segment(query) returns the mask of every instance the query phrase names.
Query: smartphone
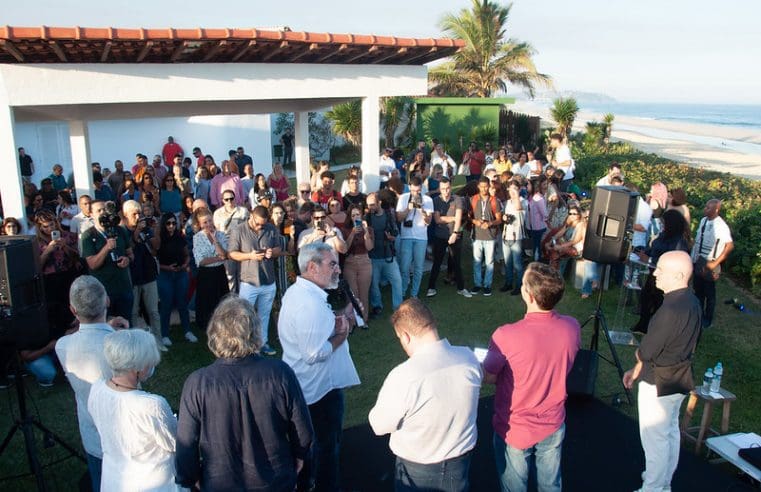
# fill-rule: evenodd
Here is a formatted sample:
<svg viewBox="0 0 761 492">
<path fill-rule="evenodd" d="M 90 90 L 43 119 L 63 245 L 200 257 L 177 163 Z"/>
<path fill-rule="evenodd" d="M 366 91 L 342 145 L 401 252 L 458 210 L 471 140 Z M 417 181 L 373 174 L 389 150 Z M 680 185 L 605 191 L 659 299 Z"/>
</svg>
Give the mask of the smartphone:
<svg viewBox="0 0 761 492">
<path fill-rule="evenodd" d="M 56 230 L 53 230 L 51 233 L 51 239 L 54 241 L 56 241 L 60 239 L 61 238 L 61 234 L 60 231 Z"/>
<path fill-rule="evenodd" d="M 362 221 L 360 219 L 356 219 L 355 221 L 354 219 L 354 227 L 362 227 Z"/>
</svg>

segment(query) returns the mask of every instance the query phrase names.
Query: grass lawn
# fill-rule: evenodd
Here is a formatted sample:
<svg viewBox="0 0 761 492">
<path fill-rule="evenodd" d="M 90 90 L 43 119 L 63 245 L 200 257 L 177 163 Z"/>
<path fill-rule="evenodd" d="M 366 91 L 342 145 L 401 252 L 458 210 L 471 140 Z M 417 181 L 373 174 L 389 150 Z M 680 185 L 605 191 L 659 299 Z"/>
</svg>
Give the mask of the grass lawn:
<svg viewBox="0 0 761 492">
<path fill-rule="evenodd" d="M 704 370 L 721 359 L 725 368 L 723 386 L 737 394 L 738 399 L 733 405 L 729 432 L 759 431 L 761 427 L 761 359 L 758 355 L 761 344 L 759 333 L 761 319 L 758 314 L 740 312 L 722 303 L 724 299 L 738 297 L 754 311 L 761 311 L 756 303 L 725 279 L 718 284 L 716 320 L 713 327 L 703 335 L 694 364 L 695 380 L 701 380 Z M 502 272 L 495 268 L 494 295 L 490 297 L 476 296 L 468 300 L 456 294 L 454 287 L 438 283 L 438 296 L 424 301 L 433 309 L 438 321 L 440 334 L 454 344 L 486 347 L 491 334 L 497 326 L 520 319 L 526 311 L 519 297 L 497 291 L 502 282 Z M 353 359 L 363 384 L 347 391 L 345 428 L 364 424 L 386 374 L 406 357 L 400 347 L 389 323 L 390 303 L 388 292 L 384 292 L 385 311 L 383 317 L 372 321 L 368 331 L 357 330 L 349 339 Z M 213 358 L 205 345 L 205 336 L 196 345 L 186 342 L 176 327 L 171 338 L 175 342 L 157 369 L 154 377 L 146 383 L 145 390 L 165 396 L 172 407 L 177 408 L 183 383 L 190 372 L 212 362 Z M 31 411 L 40 416 L 43 423 L 69 443 L 80 447 L 73 392 L 62 377 L 53 388 L 40 389 L 31 377 L 26 377 Z M 48 467 L 45 472 L 51 490 L 76 490 L 78 481 L 86 466 L 73 458 Z M 25 473 L 28 468 L 21 436 L 19 432 L 0 460 L 0 477 Z M 557 308 L 560 313 L 572 315 L 583 322 L 594 310 L 594 298 L 582 300 L 570 281 L 563 300 Z M 615 368 L 601 361 L 597 384 L 597 396 L 609 403 L 612 395 L 622 391 Z M 11 424 L 10 411 L 16 412 L 15 389 L 0 390 L 0 404 L 6 408 L 0 413 L 0 430 L 4 434 Z M 610 328 L 614 329 L 620 292 L 616 287 L 603 295 L 603 309 Z M 6 491 L 35 489 L 34 480 L 26 478 L 0 482 L 0 489 Z M 43 463 L 51 463 L 63 456 L 60 446 L 40 452 Z M 633 365 L 633 347 L 617 347 L 625 370 Z M 463 260 L 467 286 L 472 285 L 471 262 L 467 253 Z M 273 312 L 270 338 L 280 354 L 275 327 L 277 314 Z M 636 419 L 636 407 L 623 404 L 619 410 Z M 591 323 L 583 331 L 583 344 L 588 346 L 592 330 Z M 492 395 L 493 387 L 485 386 L 482 391 L 484 396 Z M 714 427 L 718 428 L 720 412 L 715 412 Z M 600 349 L 607 356 L 607 345 L 602 339 Z M 624 319 L 631 325 L 635 318 L 629 313 Z M 427 278 L 425 274 L 420 292 L 424 295 Z M 38 450 L 44 446 L 37 431 Z"/>
</svg>

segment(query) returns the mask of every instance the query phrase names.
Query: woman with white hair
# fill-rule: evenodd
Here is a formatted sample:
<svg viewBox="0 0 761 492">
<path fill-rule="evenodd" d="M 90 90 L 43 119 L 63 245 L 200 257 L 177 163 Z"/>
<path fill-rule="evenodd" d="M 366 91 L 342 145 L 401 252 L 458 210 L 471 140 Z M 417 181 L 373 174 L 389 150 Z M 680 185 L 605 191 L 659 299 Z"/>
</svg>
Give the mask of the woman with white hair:
<svg viewBox="0 0 761 492">
<path fill-rule="evenodd" d="M 175 483 L 175 443 L 177 422 L 168 403 L 163 397 L 143 391 L 140 387 L 153 373 L 160 360 L 160 356 L 155 339 L 150 333 L 137 329 L 115 331 L 104 338 L 104 356 L 113 373 L 112 377 L 98 381 L 91 388 L 88 403 L 88 410 L 99 433 L 103 452 L 101 489 L 112 491 L 171 491 L 182 490 Z"/>
</svg>

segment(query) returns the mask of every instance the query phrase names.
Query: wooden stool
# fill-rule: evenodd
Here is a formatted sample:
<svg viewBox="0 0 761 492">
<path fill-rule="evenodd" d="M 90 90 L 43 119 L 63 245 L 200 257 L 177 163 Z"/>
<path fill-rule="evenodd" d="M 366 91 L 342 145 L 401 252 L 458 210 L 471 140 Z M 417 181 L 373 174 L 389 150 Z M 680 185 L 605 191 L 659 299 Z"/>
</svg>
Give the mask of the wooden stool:
<svg viewBox="0 0 761 492">
<path fill-rule="evenodd" d="M 702 393 L 702 386 L 691 391 L 686 409 L 680 426 L 681 434 L 684 439 L 695 442 L 695 453 L 699 454 L 706 437 L 706 433 L 713 435 L 719 435 L 719 432 L 710 427 L 714 404 L 723 403 L 721 426 L 721 434 L 725 434 L 728 432 L 731 403 L 736 400 L 736 395 L 723 388 L 719 390 L 720 397 L 714 397 L 708 394 Z M 692 419 L 695 408 L 699 400 L 704 402 L 703 411 L 700 426 L 693 427 L 689 427 Z"/>
</svg>

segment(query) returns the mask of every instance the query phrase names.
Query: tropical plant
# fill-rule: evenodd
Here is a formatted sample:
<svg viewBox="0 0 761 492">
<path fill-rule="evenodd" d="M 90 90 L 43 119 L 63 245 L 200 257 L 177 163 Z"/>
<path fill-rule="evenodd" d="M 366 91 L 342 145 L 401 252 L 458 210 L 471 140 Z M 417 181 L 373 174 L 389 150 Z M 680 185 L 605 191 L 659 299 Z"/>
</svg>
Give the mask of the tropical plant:
<svg viewBox="0 0 761 492">
<path fill-rule="evenodd" d="M 557 131 L 565 137 L 569 136 L 575 119 L 578 113 L 579 109 L 578 105 L 575 99 L 571 97 L 567 98 L 561 97 L 553 100 L 553 105 L 550 109 L 551 116 L 557 125 Z"/>
<path fill-rule="evenodd" d="M 332 107 L 325 115 L 327 119 L 333 122 L 334 131 L 350 143 L 357 146 L 361 144 L 361 131 L 362 127 L 361 108 L 361 99 L 349 102 L 339 104 Z"/>
<path fill-rule="evenodd" d="M 615 116 L 611 113 L 608 113 L 603 116 L 603 122 L 605 129 L 603 139 L 604 143 L 607 148 L 610 142 L 610 138 L 612 134 L 613 122 L 615 120 Z"/>
<path fill-rule="evenodd" d="M 484 97 L 491 97 L 496 91 L 507 92 L 507 82 L 525 88 L 533 99 L 537 85 L 551 87 L 551 77 L 537 71 L 532 58 L 536 52 L 530 44 L 511 38 L 506 38 L 507 32 L 506 26 L 512 4 L 504 6 L 489 0 L 472 0 L 471 10 L 463 9 L 457 14 L 447 14 L 439 24 L 446 35 L 465 41 L 465 46 L 451 57 L 452 59 L 429 70 L 429 92 L 433 95 Z"/>
<path fill-rule="evenodd" d="M 335 135 L 330 121 L 325 118 L 322 114 L 315 112 L 309 112 L 308 118 L 310 155 L 319 157 L 324 155 L 335 143 Z M 294 132 L 294 114 L 282 112 L 277 114 L 273 132 L 274 135 L 282 135 L 287 128 Z"/>
<path fill-rule="evenodd" d="M 399 146 L 404 146 L 409 142 L 412 137 L 412 132 L 415 121 L 416 106 L 413 98 L 408 96 L 382 97 L 380 103 L 380 114 L 381 124 L 385 140 L 385 146 L 390 147 L 397 147 L 397 141 Z"/>
</svg>

